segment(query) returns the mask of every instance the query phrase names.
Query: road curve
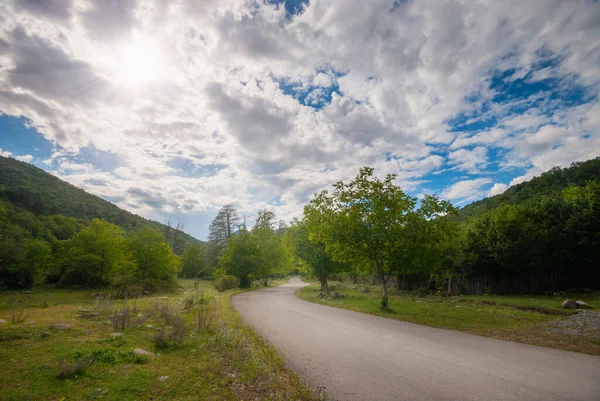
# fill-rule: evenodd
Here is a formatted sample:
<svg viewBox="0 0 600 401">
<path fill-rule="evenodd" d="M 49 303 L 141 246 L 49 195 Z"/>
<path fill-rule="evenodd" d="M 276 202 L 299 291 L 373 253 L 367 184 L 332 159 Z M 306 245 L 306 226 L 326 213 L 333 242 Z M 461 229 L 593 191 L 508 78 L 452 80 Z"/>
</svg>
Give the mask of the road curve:
<svg viewBox="0 0 600 401">
<path fill-rule="evenodd" d="M 361 400 L 395 401 L 404 400 L 491 400 L 600 401 L 600 357 L 521 344 L 423 326 L 320 305 L 297 299 L 294 291 L 306 284 L 298 279 L 293 279 L 284 286 L 243 293 L 233 297 L 234 308 L 269 342 L 283 352 L 290 366 L 313 388 L 323 387 L 331 400 L 340 401 Z"/>
</svg>

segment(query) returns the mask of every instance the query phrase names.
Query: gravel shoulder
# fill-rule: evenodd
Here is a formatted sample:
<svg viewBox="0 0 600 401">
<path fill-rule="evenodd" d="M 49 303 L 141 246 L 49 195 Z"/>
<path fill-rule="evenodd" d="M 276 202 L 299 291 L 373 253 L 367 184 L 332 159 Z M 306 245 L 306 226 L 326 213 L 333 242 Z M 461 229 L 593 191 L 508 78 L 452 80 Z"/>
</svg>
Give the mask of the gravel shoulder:
<svg viewBox="0 0 600 401">
<path fill-rule="evenodd" d="M 600 393 L 600 357 L 521 344 L 428 327 L 310 303 L 297 298 L 294 291 L 307 284 L 293 278 L 288 285 L 240 294 L 233 298 L 234 307 L 262 336 L 282 351 L 290 366 L 314 388 L 324 388 L 330 400 L 545 400 L 597 400 Z"/>
</svg>

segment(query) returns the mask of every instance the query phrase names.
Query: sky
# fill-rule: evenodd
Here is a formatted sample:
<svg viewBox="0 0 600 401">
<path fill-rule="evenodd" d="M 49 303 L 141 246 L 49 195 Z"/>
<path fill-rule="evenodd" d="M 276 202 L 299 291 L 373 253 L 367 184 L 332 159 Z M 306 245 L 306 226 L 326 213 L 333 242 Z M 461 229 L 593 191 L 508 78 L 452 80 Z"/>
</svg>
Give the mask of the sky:
<svg viewBox="0 0 600 401">
<path fill-rule="evenodd" d="M 463 0 L 319 0 L 303 1 L 173 0 L 0 0 L 0 154 L 33 164 L 69 182 L 137 214 L 163 222 L 169 217 L 185 224 L 185 231 L 205 240 L 209 224 L 221 206 L 232 202 L 251 225 L 258 210 L 267 207 L 286 221 L 299 216 L 313 194 L 340 180 L 352 180 L 361 166 L 373 166 L 378 176 L 397 173 L 397 183 L 412 196 L 434 193 L 460 206 L 503 190 L 552 168 L 600 156 L 600 2 L 589 0 Z"/>
</svg>

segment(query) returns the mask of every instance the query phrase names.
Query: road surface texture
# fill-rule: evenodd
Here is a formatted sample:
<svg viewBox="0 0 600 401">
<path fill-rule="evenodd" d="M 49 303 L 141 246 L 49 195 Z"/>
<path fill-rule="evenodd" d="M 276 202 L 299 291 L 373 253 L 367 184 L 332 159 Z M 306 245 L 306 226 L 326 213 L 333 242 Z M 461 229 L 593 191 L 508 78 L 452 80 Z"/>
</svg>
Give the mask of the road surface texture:
<svg viewBox="0 0 600 401">
<path fill-rule="evenodd" d="M 234 307 L 264 338 L 283 352 L 290 366 L 313 388 L 323 387 L 331 401 L 361 400 L 395 401 L 444 400 L 487 400 L 600 401 L 600 357 L 521 344 L 418 325 L 320 305 L 297 299 L 294 291 L 307 284 L 298 279 L 293 279 L 284 286 L 243 293 L 232 298 Z"/>
</svg>

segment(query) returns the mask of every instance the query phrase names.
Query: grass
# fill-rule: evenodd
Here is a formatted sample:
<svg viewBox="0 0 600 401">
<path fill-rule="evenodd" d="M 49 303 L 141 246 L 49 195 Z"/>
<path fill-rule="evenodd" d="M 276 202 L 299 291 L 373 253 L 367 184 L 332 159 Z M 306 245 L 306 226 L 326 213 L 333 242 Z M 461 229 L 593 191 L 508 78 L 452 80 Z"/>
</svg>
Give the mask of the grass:
<svg viewBox="0 0 600 401">
<path fill-rule="evenodd" d="M 0 317 L 9 322 L 0 326 L 0 391 L 2 400 L 86 400 L 90 399 L 119 400 L 313 400 L 317 398 L 285 364 L 283 358 L 260 338 L 252 328 L 244 324 L 231 305 L 231 296 L 240 291 L 215 292 L 209 282 L 201 282 L 200 289 L 195 292 L 192 280 L 182 280 L 180 292 L 139 298 L 136 303 L 139 312 L 150 311 L 157 302 L 171 305 L 186 321 L 188 331 L 182 344 L 162 350 L 156 347 L 153 339 L 162 322 L 160 314 L 154 313 L 144 324 L 132 329 L 125 329 L 120 337 L 111 337 L 110 333 L 114 330 L 107 316 L 99 315 L 84 319 L 78 310 L 93 310 L 97 291 L 83 290 L 42 290 L 29 293 L 0 293 Z M 183 301 L 193 295 L 197 299 L 209 300 L 214 315 L 209 330 L 192 330 L 200 307 L 196 304 L 191 306 Z M 17 324 L 10 323 L 10 298 L 24 302 L 29 315 L 24 322 Z M 71 323 L 72 327 L 64 331 L 49 330 L 48 325 L 55 322 Z M 135 347 L 157 353 L 155 357 L 140 356 L 133 353 Z M 123 301 L 116 301 L 112 310 L 122 307 Z M 162 376 L 169 376 L 164 381 L 157 380 Z"/>
<path fill-rule="evenodd" d="M 596 355 L 600 355 L 600 338 L 586 335 L 578 336 L 566 336 L 548 330 L 546 323 L 577 313 L 560 308 L 563 298 L 554 297 L 510 296 L 462 296 L 445 298 L 436 296 L 417 297 L 409 293 L 403 293 L 391 290 L 388 310 L 380 309 L 381 287 L 373 286 L 367 294 L 359 290 L 364 286 L 334 284 L 335 288 L 343 297 L 329 300 L 317 297 L 318 283 L 312 284 L 297 291 L 298 297 L 312 302 L 434 327 L 453 330 L 500 339 Z M 595 308 L 600 307 L 600 298 L 596 293 L 577 296 Z"/>
</svg>

